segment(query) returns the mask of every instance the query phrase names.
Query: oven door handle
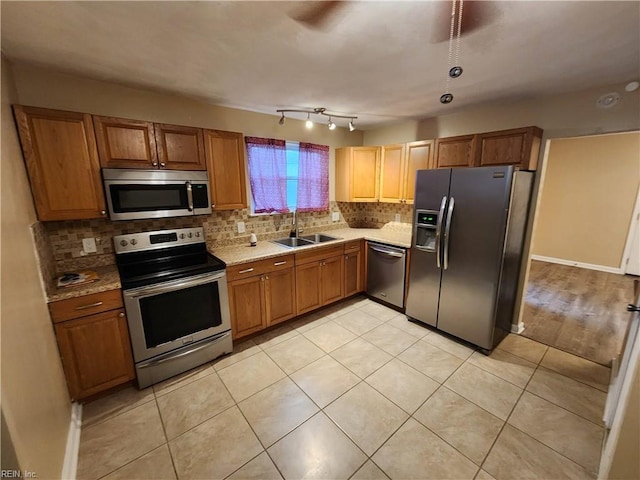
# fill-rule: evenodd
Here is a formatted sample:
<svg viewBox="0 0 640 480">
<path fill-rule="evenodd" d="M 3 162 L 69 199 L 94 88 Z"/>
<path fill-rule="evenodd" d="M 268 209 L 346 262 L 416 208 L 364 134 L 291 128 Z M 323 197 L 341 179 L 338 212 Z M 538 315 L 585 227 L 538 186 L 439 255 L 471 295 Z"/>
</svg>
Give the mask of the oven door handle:
<svg viewBox="0 0 640 480">
<path fill-rule="evenodd" d="M 174 360 L 181 357 L 186 356 L 208 347 L 215 343 L 216 343 L 229 335 L 229 333 L 226 333 L 206 343 L 177 354 L 170 352 L 161 357 L 145 362 L 136 365 L 139 369 L 147 368 L 170 361 Z"/>
<path fill-rule="evenodd" d="M 124 291 L 122 295 L 132 298 L 137 298 L 159 294 L 166 293 L 184 288 L 188 288 L 224 279 L 225 275 L 225 271 L 220 273 L 200 275 L 184 279 L 153 285 L 140 287 Z"/>
</svg>

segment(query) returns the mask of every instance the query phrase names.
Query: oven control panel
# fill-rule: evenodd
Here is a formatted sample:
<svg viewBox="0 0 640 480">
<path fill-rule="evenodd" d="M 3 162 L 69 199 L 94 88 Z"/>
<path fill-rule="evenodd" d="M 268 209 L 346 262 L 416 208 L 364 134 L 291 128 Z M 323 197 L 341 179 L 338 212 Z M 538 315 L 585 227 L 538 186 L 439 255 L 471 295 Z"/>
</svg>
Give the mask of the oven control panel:
<svg viewBox="0 0 640 480">
<path fill-rule="evenodd" d="M 196 227 L 194 228 L 188 228 L 127 234 L 114 236 L 114 245 L 116 253 L 121 253 L 142 251 L 175 246 L 199 243 L 205 243 L 204 231 L 202 227 Z"/>
</svg>

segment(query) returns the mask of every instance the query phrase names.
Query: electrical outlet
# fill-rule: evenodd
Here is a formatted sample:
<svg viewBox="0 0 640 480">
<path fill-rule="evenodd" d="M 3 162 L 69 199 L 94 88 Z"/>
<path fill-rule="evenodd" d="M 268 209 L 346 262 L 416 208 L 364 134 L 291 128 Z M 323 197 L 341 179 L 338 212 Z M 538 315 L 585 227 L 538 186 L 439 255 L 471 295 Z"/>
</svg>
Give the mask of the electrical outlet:
<svg viewBox="0 0 640 480">
<path fill-rule="evenodd" d="M 245 224 L 243 221 L 239 221 L 238 223 L 237 221 L 237 229 L 238 233 L 245 233 Z"/>
<path fill-rule="evenodd" d="M 83 247 L 83 251 L 86 253 L 96 253 L 97 251 L 96 245 L 95 238 L 83 238 L 82 241 Z"/>
<path fill-rule="evenodd" d="M 395 216 L 395 222 L 398 222 L 398 224 L 401 220 L 401 215 L 398 213 L 396 213 Z"/>
<path fill-rule="evenodd" d="M 332 212 L 332 221 L 336 222 L 340 220 L 340 213 L 338 212 Z"/>
</svg>

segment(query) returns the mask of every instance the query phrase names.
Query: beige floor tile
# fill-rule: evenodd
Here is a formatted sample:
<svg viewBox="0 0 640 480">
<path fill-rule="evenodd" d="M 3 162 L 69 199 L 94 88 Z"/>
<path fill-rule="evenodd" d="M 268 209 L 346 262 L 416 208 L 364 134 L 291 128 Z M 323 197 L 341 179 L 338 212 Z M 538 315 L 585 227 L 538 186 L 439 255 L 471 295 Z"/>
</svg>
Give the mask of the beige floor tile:
<svg viewBox="0 0 640 480">
<path fill-rule="evenodd" d="M 474 349 L 462 343 L 447 337 L 437 332 L 433 332 L 432 334 L 423 338 L 423 340 L 463 360 L 467 359 L 474 353 Z"/>
<path fill-rule="evenodd" d="M 332 321 L 330 321 L 303 333 L 307 338 L 328 353 L 353 340 L 357 336 L 348 330 Z"/>
<path fill-rule="evenodd" d="M 264 446 L 269 446 L 301 424 L 317 412 L 318 408 L 296 384 L 288 378 L 285 378 L 243 401 L 238 405 L 256 434 Z"/>
<path fill-rule="evenodd" d="M 310 330 L 330 321 L 332 320 L 327 316 L 322 315 L 322 312 L 315 312 L 304 316 L 290 323 L 293 328 L 300 333 Z"/>
<path fill-rule="evenodd" d="M 522 396 L 509 419 L 508 423 L 584 467 L 589 471 L 596 474 L 598 466 L 604 429 L 566 410 L 526 391 Z"/>
<path fill-rule="evenodd" d="M 379 304 L 375 302 L 360 307 L 359 309 L 386 322 L 397 315 L 399 312 L 383 305 Z"/>
<path fill-rule="evenodd" d="M 220 358 L 213 363 L 213 367 L 218 371 L 234 364 L 251 356 L 261 352 L 263 350 L 252 340 L 245 340 L 238 344 L 234 343 L 233 348 L 233 353 Z"/>
<path fill-rule="evenodd" d="M 165 395 L 158 397 L 157 401 L 167 437 L 170 440 L 230 407 L 235 403 L 217 374 L 213 372 L 212 374 L 190 383 Z"/>
<path fill-rule="evenodd" d="M 226 479 L 229 480 L 281 480 L 282 477 L 266 452 L 263 452 Z"/>
<path fill-rule="evenodd" d="M 388 476 L 369 459 L 349 480 L 388 480 Z"/>
<path fill-rule="evenodd" d="M 599 425 L 603 423 L 604 408 L 607 394 L 599 390 L 553 371 L 539 367 L 534 374 L 526 389 L 531 392 L 543 398 Z"/>
<path fill-rule="evenodd" d="M 555 371 L 579 381 L 585 383 L 605 392 L 607 391 L 610 379 L 610 369 L 601 365 L 551 347 L 549 347 L 540 364 L 542 366 Z"/>
<path fill-rule="evenodd" d="M 423 338 L 428 335 L 432 333 L 429 329 L 414 322 L 408 320 L 407 316 L 403 314 L 398 314 L 387 321 L 388 324 L 400 329 L 419 339 Z"/>
<path fill-rule="evenodd" d="M 592 478 L 582 467 L 513 427 L 507 424 L 502 431 L 483 465 L 483 469 L 498 480 L 544 479 L 587 479 Z"/>
<path fill-rule="evenodd" d="M 520 357 L 511 354 L 502 350 L 494 349 L 488 357 L 480 352 L 474 352 L 468 362 L 509 382 L 522 388 L 524 388 L 536 369 L 536 364 L 530 362 Z"/>
<path fill-rule="evenodd" d="M 441 387 L 412 416 L 478 465 L 482 463 L 502 427 L 504 422 L 445 387 Z"/>
<path fill-rule="evenodd" d="M 436 347 L 431 344 L 421 340 L 416 343 L 399 355 L 398 358 L 412 367 L 440 383 L 442 383 L 464 362 L 461 359 Z"/>
<path fill-rule="evenodd" d="M 361 338 L 357 338 L 332 352 L 331 356 L 337 360 L 361 378 L 365 378 L 393 358 L 392 356 L 372 344 Z"/>
<path fill-rule="evenodd" d="M 354 309 L 334 318 L 334 322 L 349 330 L 356 335 L 360 336 L 378 326 L 385 322 L 384 321 L 366 312 L 362 309 Z"/>
<path fill-rule="evenodd" d="M 418 339 L 410 334 L 387 323 L 385 323 L 366 333 L 361 337 L 394 356 L 396 356 L 416 342 Z"/>
<path fill-rule="evenodd" d="M 338 397 L 358 383 L 361 379 L 345 367 L 329 356 L 325 356 L 291 375 L 291 379 L 318 405 L 323 408 Z"/>
<path fill-rule="evenodd" d="M 166 441 L 159 414 L 155 402 L 148 402 L 142 405 L 103 422 L 82 429 L 80 442 L 77 478 L 85 480 L 100 478 L 165 443 Z"/>
<path fill-rule="evenodd" d="M 251 339 L 263 349 L 271 347 L 296 336 L 300 333 L 293 329 L 291 325 L 287 324 L 282 325 L 271 329 Z"/>
<path fill-rule="evenodd" d="M 445 386 L 501 419 L 506 420 L 522 392 L 522 389 L 475 366 L 465 362 L 445 383 Z"/>
<path fill-rule="evenodd" d="M 478 473 L 475 478 L 475 480 L 496 480 L 495 478 L 485 471 L 481 469 Z"/>
<path fill-rule="evenodd" d="M 87 427 L 102 422 L 150 401 L 154 400 L 152 387 L 140 390 L 134 386 L 129 386 L 109 395 L 83 405 L 82 414 L 82 426 Z"/>
<path fill-rule="evenodd" d="M 260 443 L 237 407 L 232 407 L 173 440 L 169 444 L 175 467 L 180 480 L 224 478 L 233 472 L 263 451 Z"/>
<path fill-rule="evenodd" d="M 150 479 L 157 480 L 175 480 L 176 477 L 167 443 L 154 450 L 119 469 L 103 478 L 103 480 L 146 480 Z"/>
<path fill-rule="evenodd" d="M 255 393 L 285 377 L 285 373 L 262 351 L 230 366 L 217 371 L 220 377 L 237 403 Z"/>
<path fill-rule="evenodd" d="M 268 452 L 285 479 L 348 479 L 366 461 L 366 457 L 324 413 L 320 412 L 288 435 L 269 448 Z"/>
<path fill-rule="evenodd" d="M 347 305 L 341 301 L 340 303 L 328 306 L 324 308 L 322 312 L 325 317 L 333 320 L 334 319 L 356 309 L 355 305 Z"/>
<path fill-rule="evenodd" d="M 415 420 L 410 418 L 380 449 L 371 459 L 392 479 L 473 479 L 478 467 L 437 436 Z"/>
<path fill-rule="evenodd" d="M 365 381 L 408 413 L 411 414 L 434 392 L 438 389 L 439 384 L 406 364 L 396 359 L 393 359 L 366 379 Z"/>
<path fill-rule="evenodd" d="M 367 455 L 372 455 L 408 417 L 407 413 L 379 393 L 366 383 L 361 383 L 350 390 L 323 410 Z"/>
<path fill-rule="evenodd" d="M 265 351 L 285 373 L 290 374 L 309 364 L 325 355 L 325 352 L 305 337 L 301 335 L 297 335 L 292 338 L 267 349 Z"/>
<path fill-rule="evenodd" d="M 518 356 L 533 363 L 538 364 L 546 352 L 548 347 L 543 344 L 517 334 L 508 334 L 497 347 L 497 348 Z"/>
<path fill-rule="evenodd" d="M 205 377 L 215 372 L 215 370 L 211 364 L 205 364 L 156 384 L 152 386 L 153 391 L 157 397 L 167 394 L 192 382 Z"/>
</svg>

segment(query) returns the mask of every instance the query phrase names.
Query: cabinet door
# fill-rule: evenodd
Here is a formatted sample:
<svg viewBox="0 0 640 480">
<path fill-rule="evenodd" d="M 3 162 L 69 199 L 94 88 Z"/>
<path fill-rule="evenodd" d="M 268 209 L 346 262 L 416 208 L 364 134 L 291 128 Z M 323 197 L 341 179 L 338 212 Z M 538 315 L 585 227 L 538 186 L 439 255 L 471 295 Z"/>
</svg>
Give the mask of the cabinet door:
<svg viewBox="0 0 640 480">
<path fill-rule="evenodd" d="M 94 116 L 93 118 L 100 161 L 101 166 L 107 168 L 157 168 L 158 164 L 153 124 L 150 122 L 109 117 Z"/>
<path fill-rule="evenodd" d="M 71 220 L 106 217 L 103 189 L 93 127 L 90 115 L 86 114 L 29 107 L 15 106 L 14 110 L 26 165 L 38 218 L 42 221 L 51 220 Z"/>
<path fill-rule="evenodd" d="M 428 140 L 426 141 L 421 141 L 408 143 L 406 147 L 404 177 L 404 186 L 403 203 L 414 204 L 415 193 L 416 171 L 430 168 L 433 154 L 433 150 L 434 140 Z"/>
<path fill-rule="evenodd" d="M 474 165 L 476 153 L 476 135 L 466 135 L 462 136 L 436 139 L 435 146 L 435 168 L 462 167 L 471 167 Z"/>
<path fill-rule="evenodd" d="M 378 201 L 379 195 L 380 147 L 351 147 L 351 164 L 350 179 L 351 201 L 356 202 L 373 202 Z"/>
<path fill-rule="evenodd" d="M 228 285 L 230 313 L 233 338 L 239 338 L 249 334 L 263 329 L 266 325 L 266 321 L 264 301 L 264 287 L 265 277 L 261 275 L 231 282 Z"/>
<path fill-rule="evenodd" d="M 212 207 L 216 210 L 242 209 L 247 207 L 245 165 L 245 150 L 242 133 L 228 132 L 209 130 L 204 130 L 206 158 L 212 192 Z"/>
<path fill-rule="evenodd" d="M 298 315 L 302 314 L 320 307 L 322 304 L 320 292 L 321 286 L 320 278 L 321 272 L 321 262 L 317 261 L 302 265 L 296 265 L 295 269 L 296 287 L 296 310 Z"/>
<path fill-rule="evenodd" d="M 380 189 L 380 194 L 379 198 L 381 202 L 396 203 L 401 203 L 404 199 L 403 195 L 404 173 L 404 164 L 405 148 L 404 144 L 398 144 L 396 145 L 388 145 L 381 147 Z"/>
<path fill-rule="evenodd" d="M 125 313 L 120 309 L 55 324 L 55 330 L 72 399 L 81 399 L 134 379 L 135 375 Z"/>
<path fill-rule="evenodd" d="M 536 127 L 529 127 L 525 128 L 493 132 L 484 133 L 478 135 L 479 145 L 476 162 L 476 166 L 515 165 L 523 169 L 528 169 L 535 170 L 537 163 L 542 133 L 542 131 Z"/>
<path fill-rule="evenodd" d="M 346 253 L 344 263 L 345 279 L 344 283 L 345 293 L 345 297 L 353 295 L 362 291 L 363 290 L 362 271 L 362 255 L 359 250 Z"/>
<path fill-rule="evenodd" d="M 266 276 L 265 289 L 265 297 L 267 326 L 275 324 L 294 317 L 296 315 L 295 278 L 295 269 L 292 267 L 282 270 L 269 272 Z"/>
<path fill-rule="evenodd" d="M 321 299 L 322 305 L 326 305 L 344 298 L 344 259 L 343 255 L 338 255 L 340 256 L 331 257 L 321 262 Z"/>
<path fill-rule="evenodd" d="M 205 158 L 203 130 L 201 128 L 160 124 L 154 124 L 154 131 L 159 164 L 160 168 L 176 170 L 207 170 Z"/>
</svg>

